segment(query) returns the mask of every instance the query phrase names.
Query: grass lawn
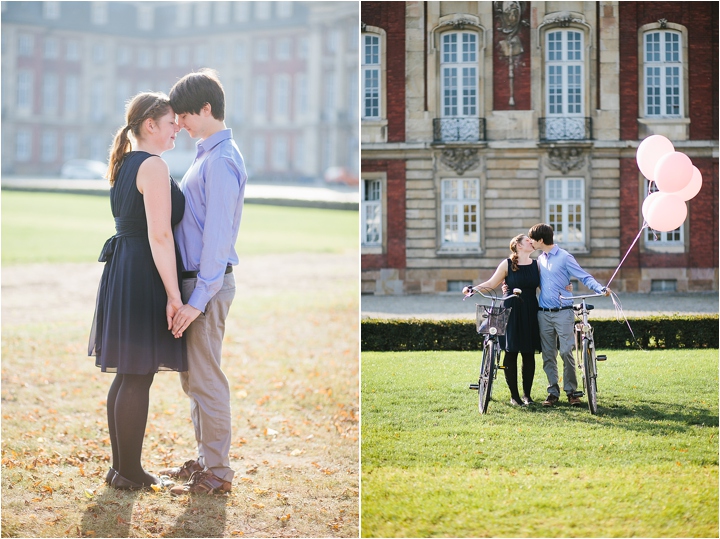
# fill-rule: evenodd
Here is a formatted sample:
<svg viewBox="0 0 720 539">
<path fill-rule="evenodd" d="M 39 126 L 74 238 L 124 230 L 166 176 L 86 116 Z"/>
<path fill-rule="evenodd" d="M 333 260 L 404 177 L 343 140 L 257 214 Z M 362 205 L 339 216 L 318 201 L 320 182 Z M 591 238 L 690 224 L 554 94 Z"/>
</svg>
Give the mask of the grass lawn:
<svg viewBox="0 0 720 539">
<path fill-rule="evenodd" d="M 586 407 L 571 408 L 564 397 L 554 409 L 539 406 L 545 395 L 546 380 L 538 354 L 533 395 L 538 405 L 522 409 L 510 407 L 508 387 L 500 373 L 487 416 L 478 415 L 477 393 L 467 389 L 468 383 L 477 381 L 480 354 L 471 352 L 362 353 L 362 537 L 718 537 L 718 350 L 612 352 L 599 367 L 598 416 L 591 415 Z"/>
<path fill-rule="evenodd" d="M 110 210 L 109 197 L 58 193 L 43 193 L 2 191 L 2 264 L 41 262 L 90 262 L 96 260 L 106 239 L 114 234 L 114 223 Z M 309 252 L 314 253 L 358 252 L 358 213 L 353 211 L 315 209 L 247 204 L 244 209 L 236 250 L 243 255 Z"/>
</svg>

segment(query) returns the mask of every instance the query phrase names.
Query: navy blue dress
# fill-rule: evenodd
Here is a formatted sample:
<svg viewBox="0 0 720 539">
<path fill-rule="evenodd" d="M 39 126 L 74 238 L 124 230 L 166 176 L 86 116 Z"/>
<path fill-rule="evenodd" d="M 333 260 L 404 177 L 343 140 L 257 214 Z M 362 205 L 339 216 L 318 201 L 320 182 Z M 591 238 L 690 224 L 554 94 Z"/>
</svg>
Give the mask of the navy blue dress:
<svg viewBox="0 0 720 539">
<path fill-rule="evenodd" d="M 505 301 L 504 305 L 512 308 L 506 329 L 505 337 L 500 339 L 504 350 L 510 352 L 521 352 L 532 353 L 541 351 L 541 344 L 537 314 L 538 310 L 537 290 L 540 285 L 540 276 L 537 261 L 533 260 L 530 265 L 518 265 L 517 271 L 512 270 L 511 260 L 507 258 L 508 268 L 508 274 L 505 280 L 510 292 L 515 288 L 521 288 L 522 294 L 517 298 L 512 298 Z"/>
<path fill-rule="evenodd" d="M 139 166 L 153 154 L 136 151 L 127 153 L 110 192 L 111 211 L 115 218 L 116 234 L 105 243 L 99 259 L 105 265 L 98 290 L 95 314 L 91 331 L 88 354 L 96 356 L 96 365 L 104 372 L 144 375 L 164 370 L 187 371 L 186 347 L 184 338 L 176 339 L 167 328 L 166 311 L 167 297 L 164 286 L 153 259 L 148 236 L 148 229 L 143 196 L 137 189 L 136 179 Z M 185 198 L 177 184 L 171 177 L 172 227 L 180 221 L 184 213 Z M 182 262 L 176 248 L 178 282 L 181 283 Z"/>
</svg>

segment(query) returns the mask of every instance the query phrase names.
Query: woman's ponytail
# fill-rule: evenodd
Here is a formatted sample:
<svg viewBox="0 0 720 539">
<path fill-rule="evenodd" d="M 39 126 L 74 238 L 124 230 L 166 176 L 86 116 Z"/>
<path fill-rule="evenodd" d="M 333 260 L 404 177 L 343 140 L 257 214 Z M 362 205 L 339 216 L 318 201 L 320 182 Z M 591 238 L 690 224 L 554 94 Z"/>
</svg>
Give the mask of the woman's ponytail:
<svg viewBox="0 0 720 539">
<path fill-rule="evenodd" d="M 128 135 L 131 128 L 128 124 L 116 132 L 109 156 L 109 161 L 107 173 L 107 177 L 111 186 L 114 184 L 118 171 L 126 154 L 132 150 L 132 143 Z"/>
</svg>

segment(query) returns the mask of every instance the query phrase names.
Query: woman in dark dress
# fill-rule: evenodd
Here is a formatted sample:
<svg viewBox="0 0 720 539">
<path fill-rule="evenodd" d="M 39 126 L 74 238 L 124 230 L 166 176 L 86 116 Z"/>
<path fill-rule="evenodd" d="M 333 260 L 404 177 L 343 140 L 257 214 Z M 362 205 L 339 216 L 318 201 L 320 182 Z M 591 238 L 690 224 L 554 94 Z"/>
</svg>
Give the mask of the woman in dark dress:
<svg viewBox="0 0 720 539">
<path fill-rule="evenodd" d="M 116 234 L 105 243 L 99 260 L 105 264 L 98 292 L 96 308 L 89 344 L 89 355 L 96 355 L 96 365 L 104 372 L 116 373 L 107 400 L 108 423 L 112 448 L 112 464 L 105 481 L 117 489 L 149 488 L 153 485 L 167 486 L 165 481 L 146 472 L 141 465 L 142 446 L 148 415 L 149 392 L 155 373 L 160 370 L 187 371 L 184 339 L 174 339 L 170 330 L 175 312 L 182 306 L 179 277 L 182 270 L 171 227 L 180 221 L 184 212 L 184 196 L 169 174 L 168 165 L 158 156 L 172 148 L 179 129 L 167 96 L 160 93 L 144 93 L 136 96 L 129 103 L 126 114 L 127 125 L 117 132 L 111 151 L 108 170 L 111 209 L 115 220 Z"/>
<path fill-rule="evenodd" d="M 504 369 L 506 381 L 511 394 L 510 404 L 517 406 L 528 405 L 535 402 L 530 398 L 535 369 L 535 352 L 539 352 L 541 343 L 537 318 L 538 307 L 537 290 L 540 284 L 539 268 L 536 261 L 531 259 L 530 255 L 534 250 L 526 235 L 518 235 L 510 241 L 511 257 L 501 262 L 490 279 L 471 288 L 492 290 L 504 282 L 509 290 L 520 288 L 522 292 L 521 296 L 506 300 L 505 307 L 512 307 L 505 336 L 500 339 L 504 352 Z M 519 353 L 522 357 L 522 371 L 523 397 L 519 396 L 517 374 L 517 359 Z M 470 287 L 466 287 L 463 291 L 466 295 L 470 292 Z"/>
</svg>

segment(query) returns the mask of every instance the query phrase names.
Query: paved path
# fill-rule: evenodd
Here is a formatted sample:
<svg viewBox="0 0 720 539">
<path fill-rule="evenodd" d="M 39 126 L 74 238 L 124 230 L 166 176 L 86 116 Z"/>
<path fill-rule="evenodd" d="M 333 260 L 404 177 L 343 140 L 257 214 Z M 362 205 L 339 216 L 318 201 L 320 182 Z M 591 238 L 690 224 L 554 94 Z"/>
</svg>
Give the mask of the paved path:
<svg viewBox="0 0 720 539">
<path fill-rule="evenodd" d="M 475 303 L 490 303 L 479 296 L 463 301 L 461 294 L 446 294 L 432 295 L 379 296 L 363 295 L 361 299 L 361 317 L 366 318 L 395 318 L 404 319 L 408 318 L 431 319 L 475 319 Z M 652 315 L 664 315 L 697 313 L 708 314 L 719 314 L 719 297 L 717 291 L 708 293 L 658 293 L 642 294 L 620 293 L 619 298 L 624 314 L 628 319 Z M 616 311 L 610 297 L 599 297 L 588 301 L 595 306 L 590 318 L 616 318 Z"/>
<path fill-rule="evenodd" d="M 253 184 L 251 180 L 246 187 L 245 202 L 250 203 L 328 208 L 335 209 L 357 210 L 359 203 L 359 188 L 329 185 L 325 186 L 283 185 Z M 33 191 L 64 192 L 105 195 L 109 192 L 109 183 L 105 180 L 77 180 L 36 178 L 17 178 L 7 177 L 2 179 L 2 189 Z"/>
</svg>

